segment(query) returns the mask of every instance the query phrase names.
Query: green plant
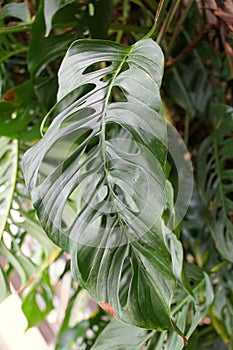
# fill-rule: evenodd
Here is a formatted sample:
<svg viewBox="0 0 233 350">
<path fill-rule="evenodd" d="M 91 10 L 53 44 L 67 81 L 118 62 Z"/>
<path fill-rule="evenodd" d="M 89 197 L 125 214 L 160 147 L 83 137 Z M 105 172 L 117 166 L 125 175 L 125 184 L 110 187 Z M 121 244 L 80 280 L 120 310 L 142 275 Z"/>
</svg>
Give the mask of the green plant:
<svg viewBox="0 0 233 350">
<path fill-rule="evenodd" d="M 56 292 L 51 281 L 51 267 L 62 260 L 64 267 L 57 280 L 62 281 L 69 272 L 69 258 L 61 250 L 69 252 L 74 280 L 70 286 L 70 299 L 56 342 L 56 349 L 112 349 L 181 350 L 185 345 L 189 349 L 227 349 L 233 349 L 232 250 L 233 245 L 232 150 L 233 117 L 232 100 L 232 53 L 228 46 L 232 40 L 231 11 L 227 1 L 222 8 L 216 7 L 210 8 L 198 2 L 136 0 L 36 1 L 28 2 L 3 2 L 0 14 L 0 66 L 1 90 L 0 111 L 1 155 L 0 201 L 1 233 L 0 251 L 3 258 L 0 271 L 2 301 L 9 294 L 12 272 L 16 270 L 21 279 L 21 286 L 15 286 L 22 294 L 22 307 L 30 327 L 43 321 L 54 307 L 53 299 Z M 84 289 L 88 290 L 92 298 L 99 304 L 89 318 L 73 321 L 74 314 Z M 44 307 L 40 307 L 37 296 L 43 299 Z"/>
</svg>

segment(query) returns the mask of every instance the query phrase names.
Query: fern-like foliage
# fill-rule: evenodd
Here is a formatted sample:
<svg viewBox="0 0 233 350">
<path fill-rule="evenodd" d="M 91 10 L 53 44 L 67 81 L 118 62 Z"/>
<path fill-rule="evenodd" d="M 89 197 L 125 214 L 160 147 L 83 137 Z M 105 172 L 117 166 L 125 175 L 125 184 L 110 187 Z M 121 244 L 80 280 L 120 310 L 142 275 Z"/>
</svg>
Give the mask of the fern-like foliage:
<svg viewBox="0 0 233 350">
<path fill-rule="evenodd" d="M 198 181 L 200 193 L 208 211 L 208 221 L 211 232 L 217 248 L 224 258 L 233 262 L 233 174 L 232 166 L 233 156 L 233 109 L 225 106 L 215 106 L 215 114 L 222 117 L 213 119 L 217 120 L 211 134 L 203 143 L 200 149 L 198 160 Z"/>
</svg>

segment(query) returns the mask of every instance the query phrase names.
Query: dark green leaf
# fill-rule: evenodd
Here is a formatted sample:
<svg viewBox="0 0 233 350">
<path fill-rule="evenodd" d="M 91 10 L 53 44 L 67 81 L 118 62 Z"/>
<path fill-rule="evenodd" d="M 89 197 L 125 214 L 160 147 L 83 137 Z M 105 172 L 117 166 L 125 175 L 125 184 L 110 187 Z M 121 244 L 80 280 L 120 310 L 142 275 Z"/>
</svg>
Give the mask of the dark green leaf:
<svg viewBox="0 0 233 350">
<path fill-rule="evenodd" d="M 27 47 L 23 45 L 16 40 L 12 34 L 0 34 L 0 63 L 1 63 L 13 56 L 14 56 L 20 53 L 25 52 L 27 51 Z"/>
<path fill-rule="evenodd" d="M 47 37 L 45 37 L 45 26 L 43 8 L 43 4 L 41 4 L 34 21 L 32 26 L 31 33 L 32 33 L 31 38 L 29 49 L 28 65 L 32 78 L 38 77 L 44 68 L 52 61 L 58 57 L 64 55 L 66 50 L 68 46 L 71 42 L 73 37 L 69 31 L 61 34 Z"/>
<path fill-rule="evenodd" d="M 7 91 L 3 100 L 0 100 L 0 110 L 1 114 L 0 123 L 0 135 L 7 136 L 14 139 L 15 138 L 23 140 L 34 140 L 40 137 L 39 127 L 41 123 L 41 117 L 39 117 L 41 107 L 35 94 L 32 82 L 29 79 L 28 81 L 18 86 L 11 90 Z M 33 131 L 35 124 L 37 127 L 37 132 Z M 10 98 L 8 99 L 8 94 Z"/>
<path fill-rule="evenodd" d="M 97 39 L 103 39 L 106 37 L 107 33 L 110 23 L 112 15 L 113 7 L 113 0 L 102 0 L 98 1 L 90 1 L 89 4 L 89 8 L 87 8 L 87 12 L 88 12 L 84 18 L 84 23 L 86 23 L 90 29 L 92 38 Z M 93 14 L 89 12 L 93 11 Z M 90 8 L 93 7 L 93 9 Z"/>
</svg>

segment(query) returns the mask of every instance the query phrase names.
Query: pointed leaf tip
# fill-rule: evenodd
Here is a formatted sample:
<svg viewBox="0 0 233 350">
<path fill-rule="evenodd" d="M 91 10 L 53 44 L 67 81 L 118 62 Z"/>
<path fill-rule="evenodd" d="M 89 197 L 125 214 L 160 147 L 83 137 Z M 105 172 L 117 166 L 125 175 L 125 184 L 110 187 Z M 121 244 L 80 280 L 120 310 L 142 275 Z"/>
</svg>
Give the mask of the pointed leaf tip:
<svg viewBox="0 0 233 350">
<path fill-rule="evenodd" d="M 108 313 L 115 318 L 116 318 L 116 313 L 112 306 L 109 304 L 105 302 L 101 302 L 100 301 L 99 306 Z"/>
<path fill-rule="evenodd" d="M 184 344 L 184 347 L 187 347 L 188 345 L 188 341 L 186 337 L 184 336 L 182 336 Z"/>
</svg>

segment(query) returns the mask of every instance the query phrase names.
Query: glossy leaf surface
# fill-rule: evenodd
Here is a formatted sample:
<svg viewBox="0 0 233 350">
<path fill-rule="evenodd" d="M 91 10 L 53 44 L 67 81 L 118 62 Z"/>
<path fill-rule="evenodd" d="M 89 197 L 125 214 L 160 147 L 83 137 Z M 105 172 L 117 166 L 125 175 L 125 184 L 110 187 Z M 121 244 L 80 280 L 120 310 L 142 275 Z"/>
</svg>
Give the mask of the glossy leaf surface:
<svg viewBox="0 0 233 350">
<path fill-rule="evenodd" d="M 64 59 L 59 72 L 59 83 L 58 102 L 49 116 L 54 119 L 43 139 L 26 154 L 23 161 L 26 180 L 41 222 L 48 235 L 57 244 L 71 252 L 74 277 L 87 289 L 97 302 L 110 304 L 118 318 L 132 324 L 151 329 L 175 329 L 169 310 L 175 284 L 170 255 L 164 241 L 161 222 L 166 200 L 165 189 L 166 136 L 166 124 L 163 117 L 159 91 L 163 70 L 163 56 L 160 47 L 150 39 L 140 41 L 129 47 L 110 42 L 94 40 L 80 40 L 72 44 Z M 113 132 L 109 131 L 111 125 Z"/>
</svg>

